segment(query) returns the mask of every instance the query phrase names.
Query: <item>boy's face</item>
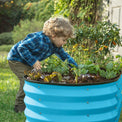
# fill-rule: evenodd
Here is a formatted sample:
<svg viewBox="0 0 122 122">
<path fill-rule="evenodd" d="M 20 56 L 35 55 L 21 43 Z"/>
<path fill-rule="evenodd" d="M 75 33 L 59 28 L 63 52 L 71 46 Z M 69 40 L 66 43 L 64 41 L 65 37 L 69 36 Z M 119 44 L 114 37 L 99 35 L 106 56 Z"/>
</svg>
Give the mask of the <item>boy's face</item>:
<svg viewBox="0 0 122 122">
<path fill-rule="evenodd" d="M 55 45 L 55 46 L 60 47 L 67 43 L 67 39 L 69 38 L 65 37 L 52 37 L 52 43 L 56 44 Z"/>
</svg>

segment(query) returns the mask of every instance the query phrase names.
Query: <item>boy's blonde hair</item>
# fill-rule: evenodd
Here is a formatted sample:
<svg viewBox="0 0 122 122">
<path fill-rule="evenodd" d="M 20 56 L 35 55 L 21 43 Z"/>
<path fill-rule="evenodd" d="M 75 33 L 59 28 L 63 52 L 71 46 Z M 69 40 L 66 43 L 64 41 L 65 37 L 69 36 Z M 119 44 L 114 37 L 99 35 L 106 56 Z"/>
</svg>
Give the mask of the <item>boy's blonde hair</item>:
<svg viewBox="0 0 122 122">
<path fill-rule="evenodd" d="M 51 18 L 44 23 L 43 31 L 45 34 L 46 35 L 50 37 L 53 35 L 53 36 L 60 37 L 69 37 L 67 38 L 73 37 L 73 27 L 68 20 L 69 19 L 67 19 L 63 17 L 54 17 L 56 18 Z"/>
</svg>

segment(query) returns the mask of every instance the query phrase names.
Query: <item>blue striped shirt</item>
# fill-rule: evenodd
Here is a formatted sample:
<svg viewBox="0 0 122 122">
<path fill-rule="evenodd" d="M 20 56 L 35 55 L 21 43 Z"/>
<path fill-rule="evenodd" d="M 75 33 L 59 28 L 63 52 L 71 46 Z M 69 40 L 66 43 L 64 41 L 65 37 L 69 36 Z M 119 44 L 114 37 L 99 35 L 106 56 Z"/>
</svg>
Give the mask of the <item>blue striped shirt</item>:
<svg viewBox="0 0 122 122">
<path fill-rule="evenodd" d="M 61 60 L 65 61 L 67 59 L 70 64 L 75 64 L 73 65 L 77 66 L 77 64 L 71 56 L 67 53 L 66 53 L 62 47 L 57 47 L 50 41 L 49 37 L 45 35 L 42 31 L 38 32 L 37 32 L 29 34 L 27 36 L 25 39 L 20 41 L 13 46 L 8 54 L 8 55 L 7 59 L 10 60 L 17 61 L 21 62 L 30 66 L 34 66 L 33 65 L 37 60 L 41 61 L 47 58 L 53 54 L 56 54 Z"/>
</svg>

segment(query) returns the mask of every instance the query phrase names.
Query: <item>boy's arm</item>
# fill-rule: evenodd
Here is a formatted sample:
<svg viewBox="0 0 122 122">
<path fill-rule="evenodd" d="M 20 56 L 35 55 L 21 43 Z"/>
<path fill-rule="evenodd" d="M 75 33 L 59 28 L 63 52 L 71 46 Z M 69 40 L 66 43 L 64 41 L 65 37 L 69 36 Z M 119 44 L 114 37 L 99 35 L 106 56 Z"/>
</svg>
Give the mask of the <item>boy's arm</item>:
<svg viewBox="0 0 122 122">
<path fill-rule="evenodd" d="M 19 46 L 17 49 L 22 59 L 24 59 L 28 64 L 28 65 L 32 66 L 36 63 L 37 59 L 32 55 L 26 46 Z"/>
<path fill-rule="evenodd" d="M 55 53 L 61 60 L 65 61 L 67 59 L 69 63 L 70 64 L 74 64 L 77 68 L 78 66 L 74 59 L 67 53 L 66 53 L 62 47 L 60 47 Z"/>
</svg>

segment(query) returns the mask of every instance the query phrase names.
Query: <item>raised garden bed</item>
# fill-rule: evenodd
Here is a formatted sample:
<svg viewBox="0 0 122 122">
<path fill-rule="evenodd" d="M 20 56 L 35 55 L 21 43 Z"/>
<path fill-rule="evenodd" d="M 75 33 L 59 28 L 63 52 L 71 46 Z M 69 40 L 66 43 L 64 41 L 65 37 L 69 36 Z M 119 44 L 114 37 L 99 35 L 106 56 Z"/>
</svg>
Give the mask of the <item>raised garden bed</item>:
<svg viewBox="0 0 122 122">
<path fill-rule="evenodd" d="M 119 120 L 121 110 L 122 94 L 121 96 L 122 86 L 122 75 L 121 78 L 117 79 L 114 81 L 110 81 L 111 83 L 105 81 L 104 83 L 100 84 L 99 83 L 94 85 L 92 84 L 77 84 L 73 85 L 73 84 L 48 83 L 30 80 L 25 79 L 24 91 L 26 95 L 24 101 L 26 105 L 25 114 L 26 118 L 26 122 L 78 122 L 118 122 Z"/>
</svg>

